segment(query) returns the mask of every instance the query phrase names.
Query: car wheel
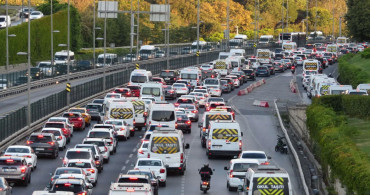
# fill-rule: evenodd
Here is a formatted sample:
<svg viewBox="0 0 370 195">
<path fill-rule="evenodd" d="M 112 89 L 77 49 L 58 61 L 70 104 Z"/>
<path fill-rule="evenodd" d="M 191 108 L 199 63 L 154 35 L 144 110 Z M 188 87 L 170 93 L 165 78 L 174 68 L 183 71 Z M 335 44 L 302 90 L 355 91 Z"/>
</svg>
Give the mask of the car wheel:
<svg viewBox="0 0 370 195">
<path fill-rule="evenodd" d="M 117 146 L 116 146 L 113 151 L 115 154 L 117 151 Z"/>
<path fill-rule="evenodd" d="M 53 155 L 52 158 L 55 159 L 58 157 L 58 151 L 56 150 Z"/>
<path fill-rule="evenodd" d="M 59 151 L 63 151 L 64 147 L 59 147 Z"/>
<path fill-rule="evenodd" d="M 122 139 L 123 141 L 127 141 L 127 137 L 125 135 Z"/>
<path fill-rule="evenodd" d="M 166 185 L 166 181 L 162 182 L 161 181 L 159 185 L 162 187 L 165 187 Z"/>
<path fill-rule="evenodd" d="M 109 163 L 109 159 L 110 161 L 109 157 L 108 159 L 104 159 L 105 164 L 106 163 Z"/>
<path fill-rule="evenodd" d="M 180 176 L 184 175 L 185 170 L 183 169 L 182 168 L 179 172 L 179 175 L 182 175 Z"/>
<path fill-rule="evenodd" d="M 130 131 L 130 137 L 134 137 L 135 133 L 134 131 Z"/>
<path fill-rule="evenodd" d="M 190 129 L 186 132 L 189 134 L 191 134 L 191 129 Z"/>
</svg>

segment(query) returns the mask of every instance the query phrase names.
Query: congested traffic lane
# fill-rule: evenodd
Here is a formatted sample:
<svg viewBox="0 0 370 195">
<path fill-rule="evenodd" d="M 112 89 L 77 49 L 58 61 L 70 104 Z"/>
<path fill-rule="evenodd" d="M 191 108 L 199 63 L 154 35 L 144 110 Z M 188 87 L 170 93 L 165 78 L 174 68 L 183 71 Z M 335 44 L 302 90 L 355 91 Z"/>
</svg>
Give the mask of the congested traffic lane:
<svg viewBox="0 0 370 195">
<path fill-rule="evenodd" d="M 253 149 L 266 151 L 272 158 L 272 162 L 286 169 L 289 173 L 292 181 L 292 185 L 296 194 L 300 194 L 298 180 L 293 169 L 295 165 L 288 156 L 275 153 L 273 149 L 276 143 L 276 135 L 278 134 L 277 123 L 272 108 L 262 108 L 252 106 L 253 100 L 269 100 L 272 107 L 272 98 L 290 99 L 296 101 L 298 96 L 289 92 L 288 84 L 293 75 L 288 70 L 284 73 L 275 75 L 267 79 L 266 85 L 256 89 L 251 93 L 245 96 L 236 96 L 239 89 L 245 88 L 253 82 L 251 81 L 229 94 L 224 94 L 223 97 L 236 109 L 237 113 L 236 119 L 239 122 L 244 133 L 243 140 L 243 150 L 249 150 Z M 190 144 L 190 148 L 187 152 L 187 170 L 184 176 L 173 174 L 169 174 L 166 187 L 162 187 L 158 190 L 160 194 L 172 194 L 177 191 L 180 194 L 197 194 L 202 192 L 199 189 L 200 177 L 197 170 L 205 163 L 209 161 L 211 168 L 217 169 L 212 177 L 210 194 L 235 194 L 235 192 L 229 192 L 226 187 L 226 171 L 222 168 L 228 165 L 230 159 L 224 158 L 209 160 L 200 144 L 199 129 L 195 121 L 192 125 L 192 134 L 184 134 L 185 142 Z M 119 173 L 124 173 L 133 168 L 137 158 L 136 153 L 140 140 L 139 136 L 144 133 L 137 131 L 135 137 L 125 142 L 120 141 L 118 146 L 117 153 L 112 156 L 108 164 L 104 164 L 104 171 L 98 175 L 98 185 L 93 189 L 93 194 L 107 194 L 111 182 L 116 180 Z M 49 173 L 53 171 L 62 164 L 62 160 L 58 159 L 52 160 L 53 159 L 40 158 L 38 167 L 32 174 L 32 179 L 31 184 L 27 187 L 16 186 L 14 189 L 14 194 L 30 194 L 35 190 L 43 190 L 48 183 L 50 179 Z M 74 147 L 75 144 L 81 143 L 86 136 L 88 128 L 84 132 L 76 131 L 68 147 Z M 201 117 L 205 109 L 200 109 Z M 64 157 L 65 150 L 59 154 Z M 257 80 L 262 79 L 259 76 Z"/>
</svg>

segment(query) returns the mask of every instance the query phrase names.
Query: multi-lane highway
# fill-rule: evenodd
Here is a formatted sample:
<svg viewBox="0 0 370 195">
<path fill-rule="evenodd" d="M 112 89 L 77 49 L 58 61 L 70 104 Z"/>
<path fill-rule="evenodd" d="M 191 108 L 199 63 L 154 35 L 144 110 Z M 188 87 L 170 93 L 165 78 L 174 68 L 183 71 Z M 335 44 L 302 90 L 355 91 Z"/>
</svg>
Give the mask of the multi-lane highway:
<svg viewBox="0 0 370 195">
<path fill-rule="evenodd" d="M 282 134 L 279 129 L 277 119 L 274 113 L 273 104 L 274 99 L 288 100 L 294 102 L 301 102 L 300 96 L 292 93 L 289 88 L 289 83 L 292 78 L 292 73 L 288 70 L 285 72 L 266 78 L 266 84 L 256 89 L 250 94 L 243 96 L 236 96 L 238 89 L 229 94 L 222 95 L 236 111 L 236 120 L 240 123 L 242 131 L 244 132 L 243 141 L 243 150 L 262 150 L 272 157 L 271 162 L 286 169 L 290 175 L 294 192 L 294 194 L 303 194 L 302 187 L 298 175 L 294 161 L 290 155 L 283 155 L 274 151 L 277 135 Z M 190 144 L 190 149 L 187 150 L 187 170 L 184 176 L 170 174 L 167 183 L 167 187 L 161 187 L 159 193 L 164 194 L 197 194 L 202 193 L 199 189 L 200 176 L 198 174 L 198 170 L 204 163 L 209 162 L 210 166 L 216 170 L 212 178 L 210 194 L 236 194 L 236 192 L 228 192 L 226 185 L 226 171 L 222 168 L 228 165 L 229 159 L 224 158 L 208 160 L 204 148 L 200 146 L 199 129 L 196 123 L 192 123 L 192 134 L 185 134 L 185 142 Z M 145 132 L 138 132 L 134 137 L 125 142 L 119 142 L 117 153 L 113 156 L 108 164 L 105 164 L 103 172 L 99 174 L 98 184 L 93 190 L 93 194 L 107 194 L 111 182 L 115 180 L 120 172 L 124 173 L 131 169 L 136 161 L 136 154 L 140 140 L 139 136 Z M 30 194 L 35 190 L 43 190 L 48 183 L 50 178 L 49 173 L 53 171 L 63 163 L 60 159 L 54 159 L 40 158 L 38 162 L 38 167 L 32 174 L 32 179 L 31 183 L 28 187 L 14 186 L 13 194 Z M 80 143 L 87 133 L 87 129 L 81 132 L 76 131 L 68 147 L 74 147 L 74 145 Z M 253 100 L 266 100 L 271 104 L 269 108 L 253 106 Z M 243 85 L 241 89 L 246 87 L 253 82 L 249 81 L 248 83 Z M 65 151 L 62 151 L 59 156 L 64 156 Z M 199 112 L 203 113 L 204 109 Z"/>
</svg>

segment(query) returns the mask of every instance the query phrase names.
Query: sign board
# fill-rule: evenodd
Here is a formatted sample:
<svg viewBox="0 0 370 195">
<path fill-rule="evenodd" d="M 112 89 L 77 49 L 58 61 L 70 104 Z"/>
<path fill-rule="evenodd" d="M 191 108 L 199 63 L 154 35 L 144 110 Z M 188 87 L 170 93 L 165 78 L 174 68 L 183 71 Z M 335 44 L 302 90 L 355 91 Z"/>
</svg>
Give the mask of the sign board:
<svg viewBox="0 0 370 195">
<path fill-rule="evenodd" d="M 170 20 L 170 5 L 155 4 L 151 4 L 150 7 L 150 21 L 155 22 L 169 22 Z"/>
<path fill-rule="evenodd" d="M 98 18 L 117 18 L 118 4 L 118 2 L 116 1 L 99 1 L 98 4 Z M 105 13 L 106 12 L 108 13 Z"/>
</svg>

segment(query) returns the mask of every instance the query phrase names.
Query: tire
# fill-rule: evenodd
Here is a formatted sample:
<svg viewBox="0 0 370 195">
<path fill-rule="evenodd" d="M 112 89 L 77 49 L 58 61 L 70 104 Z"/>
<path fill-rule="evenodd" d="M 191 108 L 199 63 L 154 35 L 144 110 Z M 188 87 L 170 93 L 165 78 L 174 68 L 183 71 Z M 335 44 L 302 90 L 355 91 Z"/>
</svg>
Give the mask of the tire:
<svg viewBox="0 0 370 195">
<path fill-rule="evenodd" d="M 109 163 L 110 158 L 109 160 L 109 158 L 107 159 L 102 160 L 105 162 L 103 163 Z"/>
<path fill-rule="evenodd" d="M 115 154 L 117 151 L 117 144 L 113 151 Z"/>
<path fill-rule="evenodd" d="M 278 152 L 279 150 L 278 146 L 275 146 L 275 152 Z"/>
<path fill-rule="evenodd" d="M 97 184 L 98 182 L 97 179 L 95 183 L 93 183 L 94 188 Z"/>
<path fill-rule="evenodd" d="M 52 157 L 52 159 L 56 159 L 58 156 L 58 151 L 54 152 L 54 155 Z"/>
<path fill-rule="evenodd" d="M 30 176 L 26 178 L 27 179 L 23 181 L 22 184 L 23 186 L 27 187 L 29 183 Z"/>
<path fill-rule="evenodd" d="M 207 189 L 206 189 L 202 191 L 205 193 L 207 193 Z"/>
<path fill-rule="evenodd" d="M 159 186 L 164 187 L 166 187 L 166 180 L 165 182 L 161 182 L 160 181 Z"/>
<path fill-rule="evenodd" d="M 191 129 L 190 129 L 186 132 L 189 134 L 191 134 Z"/>
<path fill-rule="evenodd" d="M 184 175 L 185 170 L 183 169 L 179 171 L 179 175 L 182 175 L 180 176 Z"/>
<path fill-rule="evenodd" d="M 130 131 L 130 137 L 134 137 L 135 133 L 134 131 Z"/>
<path fill-rule="evenodd" d="M 127 137 L 125 135 L 122 139 L 123 141 L 127 141 Z"/>
<path fill-rule="evenodd" d="M 64 147 L 59 147 L 59 151 L 63 151 Z"/>
</svg>

